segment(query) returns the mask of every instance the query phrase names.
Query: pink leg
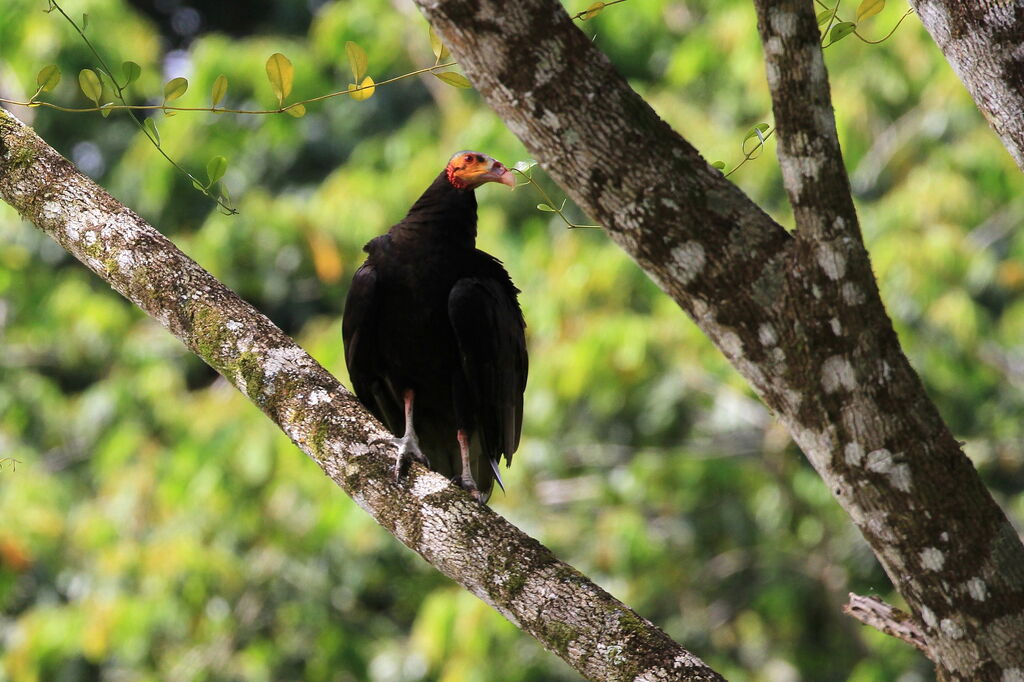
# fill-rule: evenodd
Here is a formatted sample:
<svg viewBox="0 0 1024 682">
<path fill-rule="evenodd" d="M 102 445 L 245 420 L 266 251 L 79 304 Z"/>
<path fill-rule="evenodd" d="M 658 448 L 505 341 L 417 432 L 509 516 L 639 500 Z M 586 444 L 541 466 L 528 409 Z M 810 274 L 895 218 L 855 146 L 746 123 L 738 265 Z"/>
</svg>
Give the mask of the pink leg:
<svg viewBox="0 0 1024 682">
<path fill-rule="evenodd" d="M 429 466 L 428 460 L 420 449 L 414 427 L 413 416 L 414 390 L 408 389 L 403 393 L 405 421 L 405 429 L 403 437 L 393 439 L 398 448 L 398 457 L 396 462 L 395 473 L 396 478 L 400 477 L 411 461 L 415 460 L 426 466 Z"/>
<path fill-rule="evenodd" d="M 457 435 L 460 451 L 462 466 L 461 485 L 466 490 L 478 501 L 482 501 L 482 496 L 474 479 L 472 474 L 470 458 L 470 448 L 468 436 L 464 430 L 459 429 Z"/>
</svg>

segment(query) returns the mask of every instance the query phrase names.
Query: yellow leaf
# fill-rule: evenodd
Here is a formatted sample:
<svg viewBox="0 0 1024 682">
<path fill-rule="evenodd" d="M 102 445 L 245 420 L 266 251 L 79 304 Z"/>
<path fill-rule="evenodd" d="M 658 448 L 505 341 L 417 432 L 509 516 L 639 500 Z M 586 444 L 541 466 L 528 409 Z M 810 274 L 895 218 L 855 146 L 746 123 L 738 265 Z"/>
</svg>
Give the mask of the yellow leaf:
<svg viewBox="0 0 1024 682">
<path fill-rule="evenodd" d="M 346 51 L 349 59 L 354 81 L 360 83 L 367 70 L 368 60 L 366 53 L 359 45 L 349 40 L 346 44 Z"/>
<path fill-rule="evenodd" d="M 222 74 L 217 77 L 212 87 L 211 94 L 211 102 L 213 107 L 215 107 L 222 101 L 226 94 L 228 86 L 228 79 Z"/>
<path fill-rule="evenodd" d="M 437 35 L 432 26 L 429 26 L 428 33 L 432 51 L 436 59 L 436 63 L 448 57 L 450 53 L 448 49 Z"/>
<path fill-rule="evenodd" d="M 303 104 L 296 104 L 284 110 L 286 113 L 296 118 L 300 118 L 306 114 L 306 110 Z"/>
<path fill-rule="evenodd" d="M 584 20 L 588 20 L 598 15 L 605 7 L 605 2 L 598 1 L 593 3 L 589 6 L 585 12 L 582 17 Z"/>
<path fill-rule="evenodd" d="M 877 14 L 884 8 L 885 0 L 862 0 L 857 10 L 856 17 L 856 21 L 859 22 Z"/>
<path fill-rule="evenodd" d="M 369 98 L 374 94 L 375 88 L 373 79 L 367 75 L 358 86 L 354 83 L 349 83 L 349 89 L 353 91 L 348 93 L 352 98 L 358 101 L 363 101 Z"/>
<path fill-rule="evenodd" d="M 449 85 L 459 88 L 470 89 L 473 87 L 469 80 L 462 74 L 454 72 L 443 72 L 434 74 L 437 78 Z"/>
<path fill-rule="evenodd" d="M 280 53 L 275 53 L 268 58 L 266 65 L 266 70 L 267 76 L 275 96 L 278 100 L 279 106 L 283 104 L 284 99 L 289 95 L 292 89 L 294 72 L 293 66 L 286 56 Z"/>
</svg>

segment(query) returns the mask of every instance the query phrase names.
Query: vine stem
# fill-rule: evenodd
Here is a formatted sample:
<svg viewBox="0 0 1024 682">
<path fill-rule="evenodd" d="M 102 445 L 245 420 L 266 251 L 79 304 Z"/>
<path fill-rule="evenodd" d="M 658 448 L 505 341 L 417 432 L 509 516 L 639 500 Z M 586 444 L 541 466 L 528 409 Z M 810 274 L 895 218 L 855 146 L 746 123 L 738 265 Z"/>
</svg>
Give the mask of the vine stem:
<svg viewBox="0 0 1024 682">
<path fill-rule="evenodd" d="M 560 207 L 556 207 L 555 203 L 541 186 L 528 173 L 512 167 L 512 170 L 520 175 L 527 180 L 527 183 L 518 186 L 532 185 L 544 199 L 546 205 L 552 209 L 559 216 L 569 229 L 579 229 L 600 228 L 603 226 L 597 225 L 583 225 L 574 223 L 567 218 Z"/>
<path fill-rule="evenodd" d="M 334 92 L 295 102 L 275 109 L 253 110 L 206 107 L 181 107 L 162 105 L 120 105 L 93 107 L 64 107 L 48 102 L 30 100 L 26 102 L 0 98 L 0 102 L 13 105 L 32 107 L 45 107 L 68 113 L 86 113 L 104 110 L 115 111 L 152 111 L 159 110 L 177 112 L 194 112 L 229 113 L 249 115 L 267 115 L 284 113 L 295 107 L 388 84 L 424 73 L 455 66 L 455 61 L 424 68 L 368 85 Z"/>
<path fill-rule="evenodd" d="M 858 39 L 867 44 L 879 44 L 889 39 L 895 32 L 906 18 L 915 12 L 913 7 L 907 9 L 901 17 L 887 34 L 878 40 L 871 40 L 863 36 L 855 29 L 853 33 Z M 822 43 L 823 47 L 831 46 L 831 42 L 826 45 L 824 41 L 833 20 L 843 21 L 837 14 L 839 3 L 833 8 L 829 7 L 823 0 L 815 0 L 816 4 L 825 9 L 834 10 L 829 26 L 825 31 L 822 37 Z"/>
<path fill-rule="evenodd" d="M 763 150 L 765 146 L 764 144 L 774 133 L 776 129 L 772 128 L 758 140 L 758 144 L 749 152 L 745 153 L 744 159 L 728 172 L 724 174 L 724 177 L 729 177 L 747 162 L 759 156 L 759 152 Z"/>
</svg>

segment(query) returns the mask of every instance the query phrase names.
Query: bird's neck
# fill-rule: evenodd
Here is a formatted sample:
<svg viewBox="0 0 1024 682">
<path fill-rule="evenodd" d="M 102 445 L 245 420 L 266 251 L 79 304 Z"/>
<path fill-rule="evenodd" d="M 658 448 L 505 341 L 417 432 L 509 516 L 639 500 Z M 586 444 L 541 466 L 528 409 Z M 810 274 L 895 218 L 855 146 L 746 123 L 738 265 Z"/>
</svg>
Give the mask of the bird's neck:
<svg viewBox="0 0 1024 682">
<path fill-rule="evenodd" d="M 414 239 L 427 238 L 436 243 L 446 243 L 456 246 L 468 248 L 474 248 L 477 229 L 477 204 L 473 189 L 457 188 L 452 185 L 443 171 L 413 205 L 406 216 L 392 231 L 393 237 L 406 237 Z"/>
</svg>

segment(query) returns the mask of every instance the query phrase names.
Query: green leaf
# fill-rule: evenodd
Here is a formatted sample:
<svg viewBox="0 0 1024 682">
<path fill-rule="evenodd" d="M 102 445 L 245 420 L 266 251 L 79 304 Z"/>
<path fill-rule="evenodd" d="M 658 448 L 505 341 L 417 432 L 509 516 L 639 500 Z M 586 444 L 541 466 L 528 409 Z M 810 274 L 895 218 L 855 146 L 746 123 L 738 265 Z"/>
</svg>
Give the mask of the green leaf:
<svg viewBox="0 0 1024 682">
<path fill-rule="evenodd" d="M 591 19 L 599 14 L 604 10 L 606 3 L 600 0 L 593 3 L 587 8 L 582 16 L 583 21 Z"/>
<path fill-rule="evenodd" d="M 473 87 L 469 80 L 462 74 L 454 72 L 444 72 L 440 73 L 434 73 L 433 75 L 447 84 L 459 88 L 470 89 Z"/>
<path fill-rule="evenodd" d="M 716 161 L 711 164 L 712 167 L 723 171 L 726 165 L 724 161 Z"/>
<path fill-rule="evenodd" d="M 555 212 L 555 209 L 545 203 L 541 203 L 537 205 L 537 209 L 547 212 Z"/>
<path fill-rule="evenodd" d="M 844 38 L 853 33 L 856 28 L 856 24 L 852 22 L 842 22 L 835 25 L 831 30 L 829 34 L 829 43 L 830 45 Z"/>
<path fill-rule="evenodd" d="M 188 80 L 182 77 L 177 77 L 167 82 L 164 87 L 164 104 L 180 98 L 187 91 L 188 85 Z"/>
<path fill-rule="evenodd" d="M 145 129 L 149 132 L 151 136 L 155 141 L 157 147 L 161 146 L 160 145 L 160 135 L 157 128 L 156 124 L 152 118 L 145 118 L 144 125 Z"/>
<path fill-rule="evenodd" d="M 286 109 L 285 108 L 285 112 L 291 116 L 297 118 L 303 117 L 306 113 L 306 109 L 304 105 L 300 103 L 301 104 L 296 104 Z"/>
<path fill-rule="evenodd" d="M 859 22 L 877 14 L 884 8 L 885 0 L 862 0 L 856 12 L 856 21 Z"/>
<path fill-rule="evenodd" d="M 85 31 L 85 30 L 88 26 L 89 20 L 89 16 L 87 13 L 83 13 L 82 18 L 82 30 Z"/>
<path fill-rule="evenodd" d="M 436 59 L 435 63 L 439 63 L 442 60 L 447 58 L 450 54 L 449 50 L 443 43 L 432 26 L 428 26 L 428 33 L 432 51 Z"/>
<path fill-rule="evenodd" d="M 108 117 L 112 110 L 111 108 L 115 104 L 112 102 L 107 102 L 101 106 L 100 112 L 103 117 L 106 118 Z"/>
<path fill-rule="evenodd" d="M 79 74 L 79 84 L 83 93 L 99 107 L 99 101 L 102 95 L 102 85 L 98 76 L 92 69 L 82 69 Z"/>
<path fill-rule="evenodd" d="M 200 192 L 207 193 L 207 188 L 201 185 L 197 180 L 193 179 L 192 182 L 193 187 Z"/>
<path fill-rule="evenodd" d="M 222 74 L 217 77 L 212 87 L 211 94 L 211 102 L 213 107 L 215 107 L 222 101 L 226 94 L 228 86 L 228 79 Z"/>
<path fill-rule="evenodd" d="M 354 82 L 360 83 L 366 73 L 368 63 L 368 59 L 364 50 L 357 44 L 349 40 L 346 44 L 346 50 L 350 64 Z"/>
<path fill-rule="evenodd" d="M 141 67 L 136 63 L 132 61 L 124 61 L 122 65 L 122 70 L 125 80 L 124 87 L 126 87 L 136 80 L 141 74 Z"/>
<path fill-rule="evenodd" d="M 747 133 L 743 139 L 743 143 L 752 138 L 756 137 L 763 142 L 763 135 L 770 127 L 770 125 L 766 123 L 759 123 L 752 127 Z"/>
<path fill-rule="evenodd" d="M 58 66 L 54 64 L 50 64 L 43 67 L 37 75 L 36 82 L 43 92 L 49 92 L 53 90 L 61 80 L 61 73 Z"/>
<path fill-rule="evenodd" d="M 349 89 L 353 91 L 349 93 L 350 97 L 358 101 L 363 101 L 371 97 L 375 91 L 374 80 L 367 75 L 360 84 L 349 83 Z M 356 90 L 356 88 L 361 88 L 363 89 Z"/>
<path fill-rule="evenodd" d="M 284 100 L 291 92 L 293 83 L 294 69 L 289 59 L 281 53 L 275 53 L 268 58 L 266 65 L 266 73 L 274 94 L 278 101 L 279 106 L 283 105 Z"/>
<path fill-rule="evenodd" d="M 817 14 L 817 22 L 818 26 L 825 24 L 832 18 L 834 10 L 832 9 L 827 9 L 822 11 Z"/>
<path fill-rule="evenodd" d="M 206 170 L 210 186 L 219 181 L 225 174 L 227 167 L 227 159 L 223 156 L 215 156 L 208 162 Z"/>
</svg>

